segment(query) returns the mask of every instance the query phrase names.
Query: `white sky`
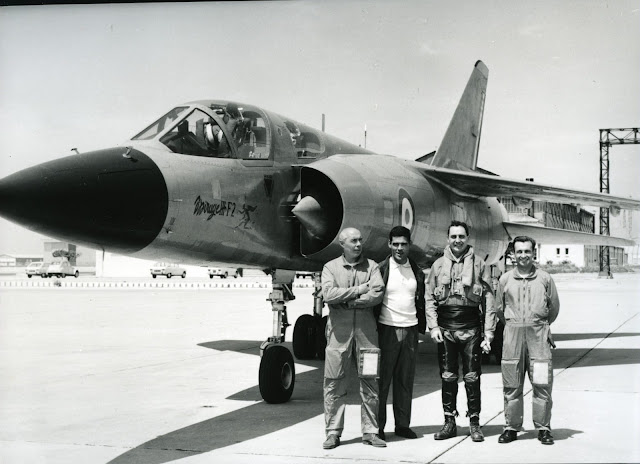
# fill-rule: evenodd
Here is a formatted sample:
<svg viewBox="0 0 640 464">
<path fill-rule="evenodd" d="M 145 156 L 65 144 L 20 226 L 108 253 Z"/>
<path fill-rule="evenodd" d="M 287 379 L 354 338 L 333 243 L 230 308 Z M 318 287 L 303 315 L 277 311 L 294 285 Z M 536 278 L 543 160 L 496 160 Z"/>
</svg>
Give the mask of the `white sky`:
<svg viewBox="0 0 640 464">
<path fill-rule="evenodd" d="M 363 143 L 363 125 L 367 123 L 367 148 L 412 159 L 437 148 L 476 60 L 482 59 L 490 70 L 479 165 L 504 176 L 599 191 L 599 129 L 640 127 L 640 2 L 635 1 L 417 1 L 318 1 L 129 4 L 1 7 L 0 15 L 0 177 L 35 164 L 70 154 L 73 146 L 83 152 L 120 144 L 174 105 L 195 99 L 220 98 L 255 104 L 319 128 L 323 112 L 327 114 L 326 131 L 354 143 Z M 639 197 L 640 146 L 614 147 L 611 152 L 611 194 Z M 0 253 L 39 253 L 41 237 L 0 219 Z"/>
</svg>

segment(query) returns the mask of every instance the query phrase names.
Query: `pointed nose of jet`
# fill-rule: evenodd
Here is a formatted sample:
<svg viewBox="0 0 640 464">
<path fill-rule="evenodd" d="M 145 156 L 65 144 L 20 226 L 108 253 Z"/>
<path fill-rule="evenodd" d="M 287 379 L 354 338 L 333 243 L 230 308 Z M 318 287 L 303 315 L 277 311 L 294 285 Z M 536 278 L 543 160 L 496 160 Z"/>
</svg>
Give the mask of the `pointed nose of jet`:
<svg viewBox="0 0 640 464">
<path fill-rule="evenodd" d="M 128 148 L 112 148 L 79 155 L 74 155 L 38 165 L 13 174 L 0 181 L 0 216 L 42 234 L 80 245 L 122 253 L 130 253 L 142 249 L 154 240 L 164 224 L 168 206 L 168 194 L 164 177 L 155 162 L 142 152 Z"/>
</svg>

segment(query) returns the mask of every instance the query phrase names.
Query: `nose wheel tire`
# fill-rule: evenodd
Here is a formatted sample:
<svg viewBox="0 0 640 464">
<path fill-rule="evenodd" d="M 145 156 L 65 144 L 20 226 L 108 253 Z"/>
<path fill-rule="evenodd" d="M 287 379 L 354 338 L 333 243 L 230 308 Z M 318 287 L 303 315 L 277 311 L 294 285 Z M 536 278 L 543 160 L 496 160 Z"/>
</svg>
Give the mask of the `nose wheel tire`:
<svg viewBox="0 0 640 464">
<path fill-rule="evenodd" d="M 295 369 L 293 357 L 288 349 L 279 345 L 274 345 L 266 348 L 261 359 L 259 371 L 259 387 L 262 398 L 268 403 L 277 404 L 286 402 L 291 398 L 295 383 Z"/>
<path fill-rule="evenodd" d="M 316 322 L 314 316 L 309 314 L 302 314 L 296 321 L 293 333 L 293 352 L 296 358 L 303 360 L 308 359 L 314 359 L 316 352 Z"/>
</svg>

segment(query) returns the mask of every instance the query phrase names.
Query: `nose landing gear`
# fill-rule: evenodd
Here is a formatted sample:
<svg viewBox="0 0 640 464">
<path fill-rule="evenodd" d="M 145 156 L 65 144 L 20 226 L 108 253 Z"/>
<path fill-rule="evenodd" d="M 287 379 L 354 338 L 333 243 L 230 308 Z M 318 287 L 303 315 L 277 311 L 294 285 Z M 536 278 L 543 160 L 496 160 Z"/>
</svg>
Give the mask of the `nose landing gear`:
<svg viewBox="0 0 640 464">
<path fill-rule="evenodd" d="M 289 400 L 293 392 L 295 381 L 295 369 L 293 356 L 289 350 L 281 344 L 285 341 L 286 328 L 290 326 L 288 322 L 286 310 L 286 302 L 295 299 L 292 290 L 292 285 L 295 278 L 295 271 L 274 270 L 272 274 L 272 290 L 267 301 L 271 302 L 273 314 L 272 336 L 267 339 L 260 347 L 261 360 L 259 374 L 259 387 L 262 398 L 269 403 L 283 403 Z M 325 359 L 326 338 L 325 333 L 327 317 L 322 317 L 323 303 L 320 273 L 314 273 L 315 290 L 314 295 L 314 315 L 306 314 L 298 317 L 294 329 L 292 346 L 296 359 L 313 359 L 317 356 L 321 360 Z"/>
<path fill-rule="evenodd" d="M 293 357 L 288 349 L 281 345 L 285 340 L 286 329 L 290 326 L 288 322 L 285 303 L 295 298 L 292 291 L 292 285 L 295 278 L 295 271 L 274 270 L 272 274 L 272 290 L 267 301 L 271 302 L 273 314 L 272 336 L 262 343 L 260 349 L 261 360 L 259 371 L 259 387 L 262 398 L 269 403 L 284 403 L 290 399 L 295 385 L 295 369 Z"/>
</svg>

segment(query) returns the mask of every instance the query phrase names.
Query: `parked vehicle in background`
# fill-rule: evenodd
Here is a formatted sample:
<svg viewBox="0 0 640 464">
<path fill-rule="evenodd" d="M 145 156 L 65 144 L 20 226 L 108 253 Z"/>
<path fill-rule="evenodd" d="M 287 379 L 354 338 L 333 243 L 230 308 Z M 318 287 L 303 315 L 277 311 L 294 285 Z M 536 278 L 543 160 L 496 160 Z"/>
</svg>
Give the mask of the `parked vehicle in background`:
<svg viewBox="0 0 640 464">
<path fill-rule="evenodd" d="M 38 264 L 40 264 L 38 268 L 35 271 L 34 275 L 38 275 L 43 278 L 47 278 L 48 276 L 47 272 L 49 267 L 52 264 L 48 262 L 41 262 Z"/>
<path fill-rule="evenodd" d="M 240 275 L 238 271 L 233 269 L 227 268 L 208 267 L 207 269 L 209 276 L 212 279 L 215 275 L 225 280 L 231 273 L 235 279 Z"/>
<path fill-rule="evenodd" d="M 67 276 L 73 276 L 78 279 L 79 275 L 79 271 L 66 260 L 59 260 L 61 261 L 56 261 L 49 265 L 46 273 L 48 277 L 60 277 L 64 278 Z"/>
<path fill-rule="evenodd" d="M 151 267 L 150 271 L 153 278 L 155 278 L 159 275 L 165 275 L 168 279 L 175 275 L 184 278 L 186 277 L 186 269 L 182 268 L 178 264 L 162 262 L 157 262 Z"/>
<path fill-rule="evenodd" d="M 312 280 L 313 278 L 314 272 L 306 271 L 297 271 L 296 274 L 296 278 L 303 278 L 310 277 Z"/>
<path fill-rule="evenodd" d="M 27 277 L 30 278 L 34 275 L 39 275 L 39 271 L 43 264 L 43 262 L 33 262 L 29 264 L 25 270 Z"/>
</svg>

